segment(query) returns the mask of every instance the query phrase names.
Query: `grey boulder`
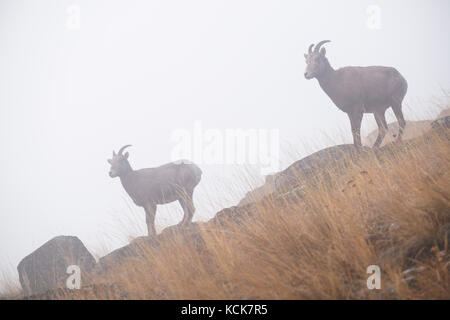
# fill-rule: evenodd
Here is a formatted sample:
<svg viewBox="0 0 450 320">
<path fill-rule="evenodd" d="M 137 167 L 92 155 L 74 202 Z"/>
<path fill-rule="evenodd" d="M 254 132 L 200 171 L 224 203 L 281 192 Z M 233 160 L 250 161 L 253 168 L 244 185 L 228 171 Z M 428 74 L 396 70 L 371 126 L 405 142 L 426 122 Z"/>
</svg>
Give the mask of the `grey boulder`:
<svg viewBox="0 0 450 320">
<path fill-rule="evenodd" d="M 66 287 L 66 281 L 70 275 L 67 272 L 67 268 L 71 265 L 77 265 L 81 271 L 81 279 L 92 271 L 96 264 L 95 258 L 91 254 L 84 245 L 79 238 L 72 236 L 57 236 L 49 241 L 21 260 L 18 266 L 19 279 L 22 287 L 24 296 L 28 296 L 42 293 L 60 287 Z"/>
</svg>

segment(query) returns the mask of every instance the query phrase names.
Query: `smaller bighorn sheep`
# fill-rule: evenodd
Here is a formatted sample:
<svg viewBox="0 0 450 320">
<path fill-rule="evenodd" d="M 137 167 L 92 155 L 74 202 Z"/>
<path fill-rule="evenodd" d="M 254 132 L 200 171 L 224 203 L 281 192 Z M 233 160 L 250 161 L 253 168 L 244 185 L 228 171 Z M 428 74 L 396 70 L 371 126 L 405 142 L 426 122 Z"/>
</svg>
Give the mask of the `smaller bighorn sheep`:
<svg viewBox="0 0 450 320">
<path fill-rule="evenodd" d="M 348 114 L 350 121 L 353 138 L 355 146 L 361 146 L 361 140 L 360 133 L 361 123 L 364 113 L 373 113 L 378 126 L 378 136 L 373 147 L 378 147 L 386 135 L 387 127 L 385 116 L 385 111 L 391 106 L 399 124 L 398 140 L 401 140 L 406 123 L 403 116 L 402 109 L 402 103 L 403 99 L 406 94 L 408 85 L 404 78 L 395 68 L 378 66 L 360 67 L 346 67 L 336 70 L 332 68 L 326 56 L 326 49 L 320 46 L 331 41 L 325 40 L 318 43 L 313 50 L 313 43 L 309 47 L 308 52 L 305 56 L 307 66 L 304 75 L 306 79 L 316 78 L 321 87 L 334 103 L 337 107 Z"/>
<path fill-rule="evenodd" d="M 111 178 L 119 177 L 123 187 L 136 205 L 144 208 L 146 215 L 146 220 L 149 236 L 155 236 L 156 232 L 154 223 L 157 205 L 178 201 L 184 212 L 184 217 L 180 225 L 186 225 L 191 222 L 195 209 L 193 202 L 193 191 L 200 181 L 202 172 L 198 166 L 186 160 L 170 163 L 154 168 L 147 168 L 134 171 L 128 161 L 129 153 L 123 154 L 123 150 L 131 145 L 126 145 L 119 150 L 117 155 L 113 150 L 113 158 L 107 160 L 111 167 L 109 174 Z"/>
</svg>

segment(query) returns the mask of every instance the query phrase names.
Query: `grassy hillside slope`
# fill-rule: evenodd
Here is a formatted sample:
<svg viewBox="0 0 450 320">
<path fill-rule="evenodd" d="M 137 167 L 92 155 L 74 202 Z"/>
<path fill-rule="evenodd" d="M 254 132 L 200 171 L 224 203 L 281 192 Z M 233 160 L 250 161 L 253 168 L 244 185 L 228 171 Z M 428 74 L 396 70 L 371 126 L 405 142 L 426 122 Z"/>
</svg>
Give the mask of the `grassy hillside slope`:
<svg viewBox="0 0 450 320">
<path fill-rule="evenodd" d="M 448 129 L 430 131 L 424 136 L 404 142 L 390 144 L 378 150 L 365 151 L 360 160 L 348 159 L 323 170 L 315 182 L 299 190 L 269 195 L 253 203 L 221 210 L 214 219 L 204 223 L 197 223 L 187 228 L 172 227 L 165 230 L 156 239 L 138 238 L 128 246 L 101 261 L 97 274 L 92 276 L 83 289 L 75 292 L 61 290 L 39 298 L 138 299 L 420 299 L 450 299 L 449 253 L 450 221 L 450 149 Z M 367 285 L 367 269 L 368 265 L 378 265 L 381 270 L 381 290 L 368 290 Z"/>
</svg>

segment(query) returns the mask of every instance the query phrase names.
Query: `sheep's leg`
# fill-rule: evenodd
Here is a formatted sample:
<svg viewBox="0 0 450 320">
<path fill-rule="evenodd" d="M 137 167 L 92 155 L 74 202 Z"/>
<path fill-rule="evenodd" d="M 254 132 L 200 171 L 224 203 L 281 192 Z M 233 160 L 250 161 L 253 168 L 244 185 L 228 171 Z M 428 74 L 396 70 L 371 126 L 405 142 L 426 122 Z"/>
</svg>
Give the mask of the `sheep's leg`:
<svg viewBox="0 0 450 320">
<path fill-rule="evenodd" d="M 357 147 L 362 147 L 360 132 L 361 127 L 361 123 L 363 116 L 363 111 L 359 112 L 359 111 L 354 113 L 348 114 L 349 116 L 353 138 L 354 145 Z"/>
<path fill-rule="evenodd" d="M 387 123 L 385 117 L 385 111 L 381 112 L 375 112 L 374 115 L 376 122 L 378 126 L 378 136 L 373 146 L 375 148 L 380 146 L 385 136 L 388 129 Z"/>
<path fill-rule="evenodd" d="M 399 125 L 399 129 L 397 139 L 399 141 L 401 141 L 402 137 L 406 124 L 402 111 L 402 105 L 400 104 L 396 104 L 391 106 L 397 119 Z"/>
<path fill-rule="evenodd" d="M 146 218 L 146 222 L 148 231 L 148 235 L 149 237 L 153 237 L 156 236 L 155 222 L 156 210 L 156 205 L 147 205 L 145 208 Z"/>
<path fill-rule="evenodd" d="M 180 225 L 185 226 L 192 222 L 192 220 L 195 210 L 195 208 L 192 197 L 193 192 L 188 192 L 179 199 L 179 202 L 184 212 L 184 216 L 182 222 L 181 220 Z"/>
</svg>

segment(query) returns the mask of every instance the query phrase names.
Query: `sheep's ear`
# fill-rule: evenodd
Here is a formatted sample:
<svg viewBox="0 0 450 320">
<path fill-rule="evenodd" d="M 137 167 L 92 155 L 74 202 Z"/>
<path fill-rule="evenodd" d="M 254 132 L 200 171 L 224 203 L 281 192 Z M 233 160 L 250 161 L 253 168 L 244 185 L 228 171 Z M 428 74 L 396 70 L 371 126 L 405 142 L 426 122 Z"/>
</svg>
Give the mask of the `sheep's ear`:
<svg viewBox="0 0 450 320">
<path fill-rule="evenodd" d="M 305 53 L 304 55 L 305 59 L 307 59 L 308 55 Z"/>
<path fill-rule="evenodd" d="M 107 161 L 110 165 L 112 161 L 111 160 L 111 159 L 107 159 Z"/>
<path fill-rule="evenodd" d="M 326 55 L 326 50 L 323 46 L 323 48 L 321 48 L 320 53 L 323 57 L 324 56 Z"/>
<path fill-rule="evenodd" d="M 124 155 L 124 158 L 127 159 L 128 159 L 129 155 L 129 154 L 127 151 Z"/>
</svg>

